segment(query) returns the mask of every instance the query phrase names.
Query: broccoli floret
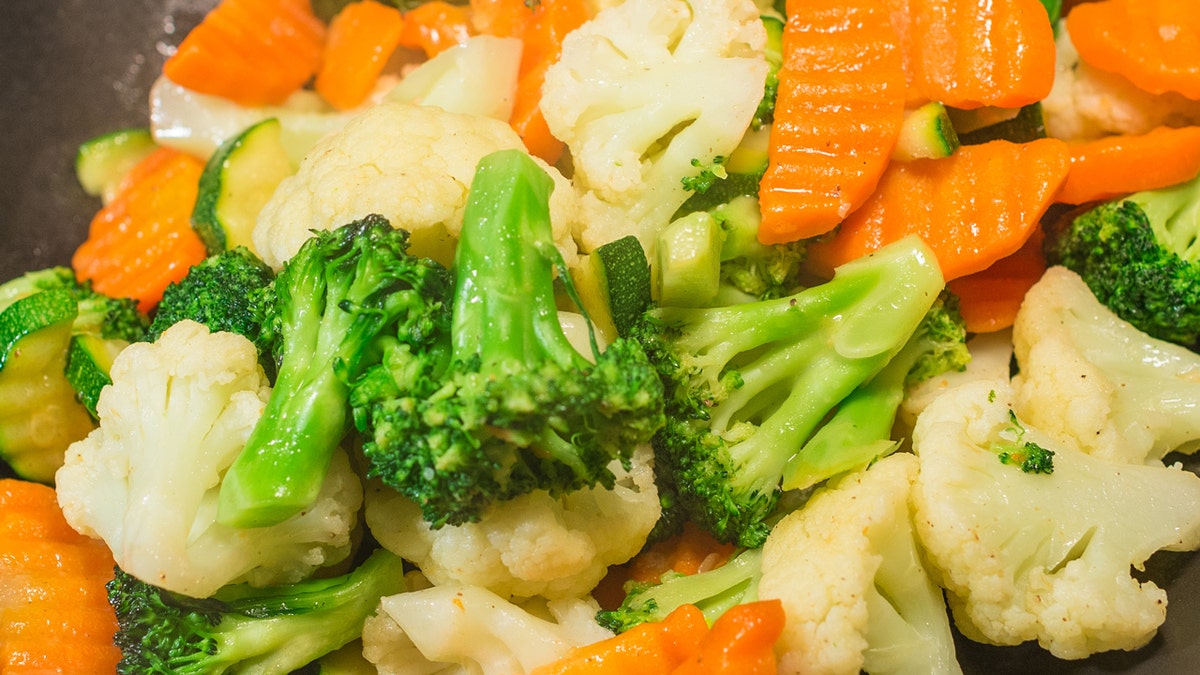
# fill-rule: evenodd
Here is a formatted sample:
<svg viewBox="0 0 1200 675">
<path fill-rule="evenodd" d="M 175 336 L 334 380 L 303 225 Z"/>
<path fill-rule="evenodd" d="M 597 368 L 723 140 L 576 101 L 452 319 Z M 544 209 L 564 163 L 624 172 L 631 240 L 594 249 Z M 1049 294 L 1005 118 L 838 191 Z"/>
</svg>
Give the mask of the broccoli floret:
<svg viewBox="0 0 1200 675">
<path fill-rule="evenodd" d="M 1194 348 L 1200 339 L 1200 246 L 1196 235 L 1200 226 L 1200 183 L 1200 178 L 1168 189 L 1141 192 L 1122 199 L 1105 202 L 1072 217 L 1065 218 L 1048 228 L 1044 249 L 1049 263 L 1063 265 L 1081 276 L 1099 300 L 1122 318 L 1153 337 Z"/>
<path fill-rule="evenodd" d="M 1025 440 L 1026 430 L 1014 411 L 1009 411 L 1010 423 L 1009 428 L 1000 432 L 992 446 L 1002 463 L 1017 466 L 1025 473 L 1051 474 L 1054 470 L 1053 459 L 1055 452 L 1033 441 Z"/>
<path fill-rule="evenodd" d="M 682 503 L 694 520 L 721 540 L 753 548 L 761 544 L 769 530 L 765 522 L 779 498 L 781 482 L 797 470 L 796 454 L 833 408 L 862 383 L 873 377 L 906 343 L 945 285 L 932 252 L 914 235 L 884 247 L 872 255 L 842 266 L 831 280 L 787 297 L 716 308 L 656 307 L 631 332 L 641 342 L 663 377 L 667 400 L 667 424 L 655 438 L 656 460 L 672 476 Z"/>
<path fill-rule="evenodd" d="M 539 489 L 558 494 L 593 485 L 613 486 L 613 476 L 607 465 L 616 457 L 627 461 L 636 446 L 648 440 L 662 424 L 662 387 L 638 343 L 618 338 L 599 354 L 593 338 L 591 361 L 572 347 L 559 323 L 555 302 L 555 271 L 570 290 L 570 278 L 553 241 L 548 206 L 553 181 L 527 154 L 516 150 L 494 153 L 481 160 L 470 191 L 456 258 L 452 325 L 442 339 L 445 349 L 424 349 L 405 344 L 393 345 L 382 363 L 355 388 L 356 423 L 370 438 L 363 448 L 371 464 L 370 473 L 415 501 L 432 527 L 476 521 L 488 505 Z"/>
<path fill-rule="evenodd" d="M 409 235 L 376 214 L 334 230 L 318 232 L 290 259 L 272 283 L 278 374 L 265 411 L 221 485 L 219 521 L 238 527 L 260 527 L 278 523 L 307 508 L 319 492 L 330 458 L 349 428 L 351 385 L 364 371 L 379 362 L 381 337 L 401 331 L 419 341 L 431 326 L 443 321 L 444 302 L 452 282 L 448 271 L 436 262 L 407 254 Z"/>
<path fill-rule="evenodd" d="M 191 268 L 183 279 L 168 285 L 156 309 L 146 339 L 153 342 L 168 328 L 178 322 L 187 319 L 203 324 L 211 330 L 238 333 L 253 342 L 263 356 L 264 366 L 270 363 L 272 350 L 271 315 L 272 304 L 267 291 L 274 277 L 273 270 L 254 253 L 242 246 L 209 257 Z"/>
<path fill-rule="evenodd" d="M 799 489 L 809 487 L 835 475 L 861 467 L 896 449 L 898 442 L 892 439 L 892 432 L 898 411 L 909 386 L 950 371 L 963 372 L 971 357 L 966 345 L 967 331 L 959 309 L 958 297 L 943 290 L 902 350 L 876 375 L 855 390 L 840 404 L 833 415 L 802 448 L 795 461 L 795 469 L 783 484 L 784 489 Z"/>
<path fill-rule="evenodd" d="M 599 611 L 595 617 L 601 625 L 618 634 L 643 623 L 662 621 L 674 610 L 687 603 L 700 608 L 709 624 L 734 605 L 755 601 L 761 573 L 761 549 L 742 549 L 725 564 L 710 570 L 687 575 L 668 571 L 657 583 L 631 583 L 627 588 L 626 598 L 617 609 Z"/>
<path fill-rule="evenodd" d="M 123 674 L 206 675 L 230 672 L 290 673 L 360 637 L 365 620 L 373 614 L 381 598 L 405 591 L 402 559 L 379 548 L 356 569 L 341 577 L 313 579 L 271 588 L 255 588 L 240 585 L 225 587 L 209 598 L 192 598 L 150 585 L 118 569 L 107 587 L 109 600 L 116 613 L 119 627 L 114 640 L 123 653 L 116 672 Z"/>
</svg>

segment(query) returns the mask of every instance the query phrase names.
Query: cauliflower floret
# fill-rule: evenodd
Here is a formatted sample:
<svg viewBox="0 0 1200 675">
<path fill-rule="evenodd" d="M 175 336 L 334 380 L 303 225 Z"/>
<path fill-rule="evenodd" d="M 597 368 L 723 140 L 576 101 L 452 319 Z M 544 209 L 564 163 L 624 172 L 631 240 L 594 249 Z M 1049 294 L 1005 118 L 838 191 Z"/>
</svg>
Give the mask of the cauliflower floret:
<svg viewBox="0 0 1200 675">
<path fill-rule="evenodd" d="M 519 675 L 563 657 L 572 648 L 601 640 L 613 635 L 596 624 L 593 617 L 600 607 L 591 599 L 567 599 L 545 603 L 541 606 L 519 606 L 485 589 L 473 586 L 450 585 L 415 590 L 384 598 L 376 615 L 367 620 L 363 633 L 364 656 L 376 666 L 380 675 Z"/>
<path fill-rule="evenodd" d="M 969 639 L 1007 646 L 1035 639 L 1058 658 L 1079 659 L 1099 651 L 1136 649 L 1150 641 L 1165 618 L 1166 593 L 1150 581 L 1139 582 L 1130 574 L 1158 550 L 1192 550 L 1200 546 L 1200 477 L 1179 468 L 1116 462 L 1087 454 L 1071 446 L 1060 444 L 1011 412 L 1011 392 L 1005 380 L 971 383 L 935 400 L 918 418 L 913 441 L 921 466 L 913 491 L 916 529 L 948 599 L 957 626 Z M 1054 453 L 1052 472 L 1024 472 L 1020 466 L 1000 460 L 999 448 L 1014 443 L 1032 443 Z"/>
<path fill-rule="evenodd" d="M 1057 51 L 1055 80 L 1049 95 L 1041 103 L 1048 135 L 1068 141 L 1090 140 L 1111 134 L 1143 134 L 1159 126 L 1183 126 L 1200 123 L 1200 101 L 1194 101 L 1173 92 L 1156 95 L 1138 88 L 1122 76 L 1097 69 L 1083 62 L 1071 42 L 1065 22 L 1061 22 L 1056 42 Z"/>
<path fill-rule="evenodd" d="M 923 567 L 912 523 L 908 496 L 918 471 L 917 459 L 909 453 L 889 455 L 866 470 L 856 472 L 816 492 L 805 507 L 789 514 L 776 525 L 763 547 L 762 576 L 757 593 L 760 599 L 779 598 L 784 604 L 787 621 L 778 645 L 780 673 L 855 675 L 864 669 L 874 675 L 885 673 L 960 673 L 945 604 L 940 591 Z"/>
<path fill-rule="evenodd" d="M 525 148 L 520 138 L 507 123 L 489 117 L 448 112 L 439 108 L 385 101 L 358 115 L 338 131 L 323 138 L 304 159 L 295 175 L 285 178 L 260 213 L 252 237 L 256 251 L 271 266 L 277 268 L 297 252 L 312 230 L 330 230 L 374 213 L 387 217 L 394 227 L 406 229 L 412 234 L 410 252 L 449 265 L 453 260 L 454 243 L 460 231 L 467 195 L 479 159 L 497 150 Z M 538 160 L 556 182 L 550 204 L 555 240 L 568 265 L 574 262 L 578 253 L 571 234 L 576 210 L 575 196 L 569 181 L 553 168 Z"/>
<path fill-rule="evenodd" d="M 1013 378 L 1015 410 L 1021 417 L 1062 443 L 1073 444 L 1094 455 L 1132 463 L 1157 462 L 1171 451 L 1193 452 L 1200 441 L 1200 355 L 1180 346 L 1152 338 L 1116 316 L 1097 300 L 1080 276 L 1062 266 L 1054 266 L 1029 290 L 1013 326 L 1013 342 L 1020 373 Z"/>
<path fill-rule="evenodd" d="M 911 437 L 911 430 L 919 413 L 935 399 L 958 386 L 974 381 L 985 380 L 1008 379 L 1013 351 L 1011 329 L 991 332 L 976 334 L 968 339 L 967 346 L 971 357 L 963 371 L 950 370 L 915 384 L 907 390 L 898 415 L 899 424 L 906 437 Z"/>
<path fill-rule="evenodd" d="M 579 190 L 583 245 L 586 250 L 633 233 L 650 252 L 656 236 L 690 194 L 680 180 L 698 173 L 715 158 L 729 155 L 744 136 L 762 96 L 768 67 L 763 52 L 767 36 L 753 0 L 628 0 L 603 11 L 564 38 L 561 59 L 546 72 L 541 108 L 551 132 L 569 146 L 575 184 Z"/>
<path fill-rule="evenodd" d="M 104 388 L 98 402 L 99 428 L 68 448 L 65 464 L 56 475 L 59 502 L 69 523 L 76 531 L 105 540 L 120 568 L 146 582 L 189 596 L 206 597 L 227 584 L 244 581 L 258 586 L 299 581 L 319 567 L 341 562 L 351 550 L 350 534 L 362 501 L 362 487 L 344 452 L 338 452 L 314 507 L 276 526 L 246 530 L 236 529 L 215 522 L 221 477 L 237 456 L 264 408 L 270 390 L 253 344 L 239 334 L 214 332 L 195 322 L 183 321 L 166 330 L 155 343 L 134 343 L 116 356 L 111 369 L 112 384 Z"/>
<path fill-rule="evenodd" d="M 542 490 L 496 505 L 477 522 L 432 529 L 423 518 L 419 507 L 396 491 L 377 483 L 368 486 L 366 501 L 367 526 L 384 547 L 417 565 L 435 585 L 458 584 L 484 587 L 504 597 L 529 597 L 538 595 L 553 599 L 582 596 L 595 586 L 610 565 L 624 563 L 640 550 L 662 511 L 646 448 L 634 453 L 632 468 L 627 472 L 615 461 L 616 485 L 612 491 L 598 488 L 582 489 L 555 499 Z"/>
</svg>

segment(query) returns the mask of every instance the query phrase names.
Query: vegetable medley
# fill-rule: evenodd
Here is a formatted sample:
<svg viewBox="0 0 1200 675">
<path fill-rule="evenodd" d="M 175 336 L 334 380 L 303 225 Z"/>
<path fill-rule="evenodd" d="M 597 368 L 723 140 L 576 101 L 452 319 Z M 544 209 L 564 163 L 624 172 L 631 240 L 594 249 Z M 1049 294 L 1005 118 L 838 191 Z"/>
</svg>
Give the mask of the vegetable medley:
<svg viewBox="0 0 1200 675">
<path fill-rule="evenodd" d="M 82 144 L 74 168 L 99 208 L 70 263 L 0 282 L 0 672 L 498 674 L 959 673 L 955 635 L 995 646 L 1034 642 L 1063 661 L 1146 646 L 1167 618 L 1167 592 L 1139 572 L 1156 552 L 1200 549 L 1200 479 L 1180 463 L 1200 446 L 1200 20 L 1188 0 L 625 0 L 220 0 L 168 59 L 150 95 L 148 128 L 118 130 Z"/>
</svg>

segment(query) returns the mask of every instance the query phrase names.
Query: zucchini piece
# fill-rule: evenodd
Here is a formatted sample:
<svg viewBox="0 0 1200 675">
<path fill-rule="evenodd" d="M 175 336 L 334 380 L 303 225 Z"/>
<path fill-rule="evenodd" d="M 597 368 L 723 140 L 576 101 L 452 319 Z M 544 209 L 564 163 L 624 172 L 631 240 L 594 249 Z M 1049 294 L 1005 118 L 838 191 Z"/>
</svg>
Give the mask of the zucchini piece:
<svg viewBox="0 0 1200 675">
<path fill-rule="evenodd" d="M 573 269 L 572 277 L 585 312 L 602 335 L 610 341 L 616 337 L 625 335 L 629 328 L 647 308 L 651 300 L 651 273 L 645 252 L 637 237 L 630 235 L 603 245 L 584 259 L 580 265 Z"/>
<path fill-rule="evenodd" d="M 96 406 L 101 390 L 112 381 L 109 374 L 116 355 L 131 343 L 121 339 L 106 339 L 97 334 L 81 333 L 71 336 L 66 357 L 65 375 L 78 397 L 93 419 L 97 418 Z"/>
<path fill-rule="evenodd" d="M 1004 140 L 1016 143 L 1023 143 L 1047 137 L 1041 103 L 1035 103 L 1016 109 L 982 108 L 968 111 L 956 110 L 949 111 L 962 145 L 975 145 L 997 140 Z"/>
<path fill-rule="evenodd" d="M 892 158 L 899 161 L 910 161 L 915 159 L 938 158 L 950 156 L 959 145 L 960 141 L 946 109 L 940 102 L 930 102 L 906 113 L 897 142 L 892 153 Z"/>
<path fill-rule="evenodd" d="M 67 348 L 78 311 L 78 302 L 70 291 L 52 290 L 33 294 L 15 301 L 0 313 L 0 457 L 23 479 L 51 485 L 68 446 L 87 435 L 94 427 L 93 420 L 84 406 L 77 400 L 75 391 L 65 376 Z"/>
<path fill-rule="evenodd" d="M 709 212 L 698 211 L 672 221 L 657 238 L 653 273 L 655 297 L 661 304 L 685 307 L 692 306 L 703 306 L 710 303 L 720 289 L 720 265 L 725 236 L 720 224 Z"/>
<path fill-rule="evenodd" d="M 204 242 L 210 256 L 241 245 L 254 252 L 251 236 L 259 212 L 284 178 L 294 173 L 295 169 L 281 140 L 282 125 L 277 118 L 269 118 L 253 125 L 221 145 L 208 160 L 199 181 L 199 190 L 192 216 L 192 226 Z"/>
<path fill-rule="evenodd" d="M 125 176 L 134 166 L 157 148 L 149 128 L 133 128 L 108 133 L 84 142 L 77 151 L 75 162 L 75 172 L 79 184 L 88 195 L 101 198 L 105 205 L 111 201 Z"/>
</svg>

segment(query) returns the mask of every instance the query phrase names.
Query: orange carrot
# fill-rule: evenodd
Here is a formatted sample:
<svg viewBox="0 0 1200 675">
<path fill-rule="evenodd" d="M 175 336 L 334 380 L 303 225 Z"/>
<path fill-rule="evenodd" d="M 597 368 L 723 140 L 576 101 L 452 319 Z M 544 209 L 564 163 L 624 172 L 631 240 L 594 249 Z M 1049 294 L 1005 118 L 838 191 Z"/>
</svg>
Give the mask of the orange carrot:
<svg viewBox="0 0 1200 675">
<path fill-rule="evenodd" d="M 431 58 L 446 49 L 465 42 L 471 35 L 469 10 L 462 6 L 451 4 L 442 0 L 433 0 L 424 3 L 404 13 L 404 22 L 399 44 L 406 48 L 423 50 L 427 58 Z"/>
<path fill-rule="evenodd" d="M 155 150 L 131 171 L 122 190 L 96 214 L 90 224 L 88 237 L 75 252 L 71 263 L 79 279 L 91 281 L 95 290 L 113 297 L 128 297 L 137 300 L 142 311 L 149 312 L 161 299 L 163 291 L 170 282 L 181 280 L 191 267 L 205 258 L 206 247 L 190 226 L 190 217 L 197 195 L 199 178 L 205 163 L 194 157 L 166 147 Z"/>
<path fill-rule="evenodd" d="M 1160 127 L 1141 135 L 1116 135 L 1074 145 L 1071 149 L 1071 167 L 1068 176 L 1057 197 L 1058 201 L 1069 204 L 1079 204 L 1096 200 L 1106 200 L 1123 194 L 1166 187 L 1187 181 L 1200 173 L 1200 126 L 1177 128 Z"/>
<path fill-rule="evenodd" d="M 669 539 L 650 546 L 630 562 L 630 579 L 640 582 L 658 582 L 664 573 L 673 572 L 686 575 L 717 567 L 727 562 L 736 549 L 733 545 L 720 542 L 707 532 L 688 521 L 681 533 Z"/>
<path fill-rule="evenodd" d="M 778 599 L 741 604 L 730 608 L 716 620 L 696 651 L 672 671 L 670 675 L 775 675 L 778 669 L 773 645 L 782 633 L 786 619 L 782 604 Z"/>
<path fill-rule="evenodd" d="M 1192 99 L 1200 99 L 1200 13 L 1192 0 L 1106 0 L 1081 4 L 1071 9 L 1066 20 L 1068 33 L 1082 60 L 1091 66 L 1123 76 L 1140 89 L 1156 94 L 1173 91 Z"/>
<path fill-rule="evenodd" d="M 223 97 L 245 105 L 279 104 L 311 79 L 320 64 L 326 27 L 313 13 L 308 0 L 222 0 L 185 38 L 176 51 L 164 64 L 163 72 L 173 82 L 198 92 Z"/>
<path fill-rule="evenodd" d="M 324 46 L 322 62 L 314 84 L 315 90 L 334 107 L 344 110 L 356 107 L 366 99 L 391 55 L 399 45 L 404 22 L 400 10 L 372 0 L 362 0 L 347 5 L 331 21 Z"/>
<path fill-rule="evenodd" d="M 112 576 L 114 562 L 105 544 L 74 532 L 66 522 L 58 506 L 54 490 L 48 486 L 12 479 L 0 480 L 0 589 L 0 671 L 8 675 L 21 675 L 52 672 L 67 673 L 114 672 L 121 655 L 113 640 L 117 627 L 115 614 L 107 601 L 104 585 Z"/>
<path fill-rule="evenodd" d="M 995 262 L 985 270 L 954 279 L 948 283 L 949 290 L 959 297 L 961 313 L 968 331 L 972 333 L 995 332 L 1012 326 L 1025 294 L 1039 280 L 1046 269 L 1047 265 L 1042 249 L 1043 235 L 1039 227 L 1017 252 Z"/>
<path fill-rule="evenodd" d="M 769 167 L 759 186 L 763 216 L 758 239 L 767 244 L 784 243 L 827 233 L 870 196 L 884 170 L 902 125 L 906 92 L 901 52 L 883 0 L 790 0 L 787 7 L 788 18 L 783 35 L 783 57 L 768 155 Z"/>
<path fill-rule="evenodd" d="M 560 660 L 533 669 L 530 675 L 660 675 L 670 672 L 698 649 L 708 629 L 702 612 L 695 605 L 683 605 L 670 613 L 663 621 L 641 624 L 611 638 L 574 649 Z"/>
<path fill-rule="evenodd" d="M 1028 240 L 1066 177 L 1070 164 L 1068 146 L 1061 140 L 1046 138 L 1022 144 L 1000 141 L 961 147 L 950 157 L 893 163 L 868 202 L 843 223 L 832 236 L 809 244 L 806 264 L 812 272 L 825 276 L 832 275 L 834 268 L 910 234 L 919 234 L 935 252 L 946 281 L 984 270 L 995 262 L 1016 252 Z"/>
<path fill-rule="evenodd" d="M 988 106 L 1013 108 L 1039 101 L 1048 95 L 1054 78 L 1056 53 L 1053 31 L 1044 7 L 1039 0 L 888 0 L 901 37 L 910 87 L 920 92 L 925 100 L 935 100 L 957 108 Z"/>
</svg>

